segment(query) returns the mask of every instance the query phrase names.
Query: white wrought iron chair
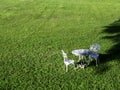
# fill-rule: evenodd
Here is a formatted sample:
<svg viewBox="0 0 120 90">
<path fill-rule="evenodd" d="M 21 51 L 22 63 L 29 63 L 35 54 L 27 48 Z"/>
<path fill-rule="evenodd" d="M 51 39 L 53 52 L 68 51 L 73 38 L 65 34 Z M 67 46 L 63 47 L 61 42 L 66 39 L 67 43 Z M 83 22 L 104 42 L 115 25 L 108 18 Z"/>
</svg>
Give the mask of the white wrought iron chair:
<svg viewBox="0 0 120 90">
<path fill-rule="evenodd" d="M 98 66 L 99 60 L 99 52 L 101 48 L 102 47 L 98 44 L 97 43 L 90 45 L 90 49 L 91 53 L 89 55 L 89 60 L 88 65 L 89 65 L 91 60 L 94 59 L 96 60 L 96 66 Z"/>
<path fill-rule="evenodd" d="M 74 64 L 74 60 L 69 60 L 66 53 L 62 50 L 61 49 L 63 57 L 65 66 L 66 66 L 66 73 L 68 70 L 68 65 L 72 64 L 73 66 Z"/>
</svg>

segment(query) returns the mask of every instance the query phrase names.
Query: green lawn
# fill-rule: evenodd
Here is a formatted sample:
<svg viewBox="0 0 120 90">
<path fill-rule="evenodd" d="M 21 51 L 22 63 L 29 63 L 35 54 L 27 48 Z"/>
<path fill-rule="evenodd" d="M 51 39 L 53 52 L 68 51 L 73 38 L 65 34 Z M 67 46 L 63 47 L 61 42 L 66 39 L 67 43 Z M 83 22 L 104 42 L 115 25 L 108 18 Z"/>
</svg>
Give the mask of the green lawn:
<svg viewBox="0 0 120 90">
<path fill-rule="evenodd" d="M 120 47 L 120 0 L 0 0 L 0 90 L 120 90 L 120 53 L 119 55 Z M 72 55 L 71 51 L 75 49 L 79 49 L 84 48 L 88 49 L 91 43 L 99 43 L 102 48 L 100 54 L 100 64 L 97 68 L 95 65 L 95 62 L 92 62 L 90 66 L 84 69 L 78 69 L 75 71 L 71 65 L 69 68 L 69 70 L 66 74 L 61 51 L 62 49 L 67 53 L 69 58 L 73 58 L 76 62 L 79 57 Z"/>
</svg>

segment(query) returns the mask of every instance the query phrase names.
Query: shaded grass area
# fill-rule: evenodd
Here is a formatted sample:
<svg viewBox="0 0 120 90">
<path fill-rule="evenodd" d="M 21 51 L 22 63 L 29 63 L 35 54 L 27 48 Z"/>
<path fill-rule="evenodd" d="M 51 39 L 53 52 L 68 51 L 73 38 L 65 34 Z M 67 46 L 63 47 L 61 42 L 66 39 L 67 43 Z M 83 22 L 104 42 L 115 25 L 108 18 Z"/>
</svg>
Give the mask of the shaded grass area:
<svg viewBox="0 0 120 90">
<path fill-rule="evenodd" d="M 109 62 L 113 60 L 113 61 L 117 61 L 118 65 L 120 62 L 119 57 L 120 59 L 120 52 L 119 54 L 120 48 L 119 50 L 120 44 L 120 20 L 118 20 L 114 22 L 108 26 L 103 27 L 105 28 L 102 32 L 102 33 L 106 33 L 109 35 L 104 36 L 103 39 L 107 39 L 111 40 L 114 44 L 115 45 L 111 45 L 113 46 L 106 51 L 108 53 L 106 54 L 100 54 L 100 59 L 101 63 L 106 63 L 109 61 Z M 105 72 L 110 69 L 110 66 L 108 66 L 105 64 L 105 66 L 101 68 L 101 66 L 98 70 L 101 72 L 99 73 L 103 73 L 105 70 Z"/>
<path fill-rule="evenodd" d="M 107 53 L 108 53 L 110 58 L 113 59 L 120 58 L 119 52 L 120 48 L 119 50 L 120 42 L 119 43 L 120 40 L 120 20 L 118 20 L 114 22 L 108 26 L 107 25 L 103 31 L 103 33 L 108 33 L 108 35 L 104 36 L 103 39 L 108 39 L 114 42 L 114 44 L 108 51 L 107 49 Z"/>
<path fill-rule="evenodd" d="M 69 90 L 105 90 L 103 89 L 110 90 L 119 90 L 120 84 L 119 86 L 120 80 L 119 82 L 120 77 L 119 72 L 120 74 L 119 67 L 120 69 L 119 62 L 119 25 L 120 27 L 119 20 L 119 16 L 118 12 L 120 11 L 119 4 L 119 0 L 110 1 L 106 0 L 102 0 L 99 2 L 96 0 L 87 1 L 81 0 L 72 0 L 68 1 L 60 0 L 28 0 L 3 0 L 5 1 L 0 0 L 0 61 L 0 90 L 29 90 L 33 89 L 34 90 L 38 89 L 39 90 L 50 89 L 54 90 L 58 89 Z M 66 50 L 64 51 L 68 53 L 69 58 L 73 58 L 77 61 L 78 58 L 71 54 L 71 50 L 82 48 L 89 48 L 90 43 L 91 44 L 95 42 L 101 44 L 102 48 L 100 58 L 100 65 L 97 67 L 95 67 L 93 62 L 90 67 L 86 68 L 85 70 L 81 69 L 74 71 L 73 66 L 69 67 L 69 72 L 66 74 L 60 49 Z"/>
</svg>

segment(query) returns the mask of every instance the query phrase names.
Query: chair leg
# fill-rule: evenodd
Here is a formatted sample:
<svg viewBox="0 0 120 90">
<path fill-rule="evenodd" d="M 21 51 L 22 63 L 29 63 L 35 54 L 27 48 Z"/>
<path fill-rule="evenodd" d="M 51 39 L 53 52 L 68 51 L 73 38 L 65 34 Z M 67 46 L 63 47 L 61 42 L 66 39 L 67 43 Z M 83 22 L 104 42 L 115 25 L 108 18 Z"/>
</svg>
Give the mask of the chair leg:
<svg viewBox="0 0 120 90">
<path fill-rule="evenodd" d="M 88 61 L 88 65 L 90 65 L 91 58 L 89 56 Z"/>
<path fill-rule="evenodd" d="M 68 72 L 68 65 L 66 65 L 66 72 Z"/>
<path fill-rule="evenodd" d="M 76 69 L 76 67 L 74 63 L 73 62 L 74 68 L 75 71 Z"/>
<path fill-rule="evenodd" d="M 94 59 L 96 60 L 96 66 L 98 66 L 98 58 Z"/>
<path fill-rule="evenodd" d="M 81 58 L 79 54 L 79 58 L 78 60 L 79 62 Z"/>
<path fill-rule="evenodd" d="M 98 58 L 98 64 L 100 64 L 99 57 Z"/>
<path fill-rule="evenodd" d="M 99 56 L 97 59 L 97 63 L 99 66 L 100 61 L 99 63 Z"/>
</svg>

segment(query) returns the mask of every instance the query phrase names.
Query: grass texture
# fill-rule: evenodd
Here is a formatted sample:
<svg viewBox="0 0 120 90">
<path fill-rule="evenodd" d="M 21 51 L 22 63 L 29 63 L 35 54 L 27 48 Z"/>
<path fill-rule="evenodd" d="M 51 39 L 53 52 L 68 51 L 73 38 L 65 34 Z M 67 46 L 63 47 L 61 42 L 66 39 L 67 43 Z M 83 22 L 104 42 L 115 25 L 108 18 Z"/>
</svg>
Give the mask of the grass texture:
<svg viewBox="0 0 120 90">
<path fill-rule="evenodd" d="M 119 16 L 120 8 L 120 0 L 0 0 L 0 90 L 61 90 L 120 90 L 120 53 L 119 55 L 120 47 L 120 14 Z M 99 43 L 102 48 L 100 54 L 100 64 L 97 68 L 95 65 L 95 62 L 92 62 L 90 66 L 84 69 L 78 69 L 75 71 L 71 65 L 69 68 L 69 70 L 66 74 L 61 51 L 62 49 L 67 53 L 69 58 L 73 58 L 76 62 L 79 57 L 72 55 L 71 51 L 77 49 L 83 48 L 88 49 L 91 43 Z"/>
</svg>

